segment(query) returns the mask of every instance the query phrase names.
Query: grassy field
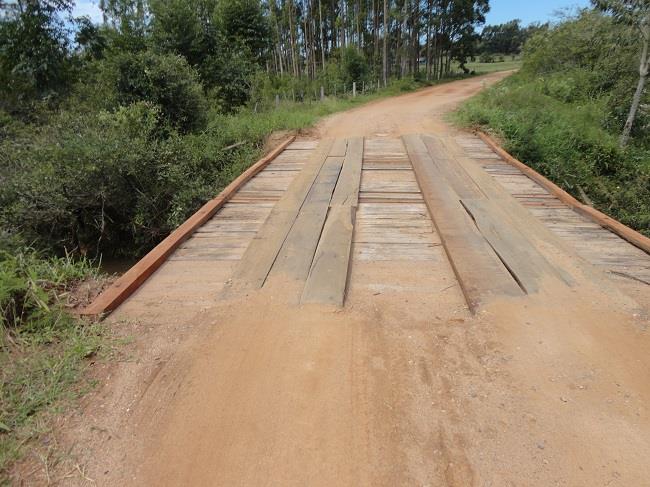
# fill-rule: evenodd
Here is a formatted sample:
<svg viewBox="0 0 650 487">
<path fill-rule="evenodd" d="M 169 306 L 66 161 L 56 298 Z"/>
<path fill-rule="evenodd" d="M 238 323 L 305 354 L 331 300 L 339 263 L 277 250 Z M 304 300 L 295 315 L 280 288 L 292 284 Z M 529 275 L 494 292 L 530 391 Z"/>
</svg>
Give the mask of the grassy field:
<svg viewBox="0 0 650 487">
<path fill-rule="evenodd" d="M 478 74 L 484 74 L 503 71 L 517 70 L 522 67 L 522 62 L 519 58 L 515 60 L 508 60 L 501 62 L 488 63 L 474 62 L 467 63 L 467 68 L 474 71 Z"/>
</svg>

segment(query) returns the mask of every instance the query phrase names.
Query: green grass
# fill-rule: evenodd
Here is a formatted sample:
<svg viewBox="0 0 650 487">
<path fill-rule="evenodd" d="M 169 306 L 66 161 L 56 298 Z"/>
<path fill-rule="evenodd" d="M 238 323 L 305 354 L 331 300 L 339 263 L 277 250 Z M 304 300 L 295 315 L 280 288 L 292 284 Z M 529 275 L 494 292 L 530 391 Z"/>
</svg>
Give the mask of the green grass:
<svg viewBox="0 0 650 487">
<path fill-rule="evenodd" d="M 49 430 L 51 417 L 94 385 L 84 375 L 89 358 L 105 350 L 106 331 L 102 324 L 84 322 L 70 315 L 65 307 L 70 292 L 81 280 L 97 277 L 96 269 L 86 260 L 73 261 L 71 257 L 46 259 L 29 250 L 0 253 L 0 485 L 10 482 L 10 467 L 33 447 L 35 441 Z"/>
<path fill-rule="evenodd" d="M 490 63 L 473 62 L 467 63 L 466 67 L 471 70 L 476 72 L 476 74 L 486 74 L 496 72 L 516 70 L 520 69 L 522 65 L 522 60 L 505 60 L 507 61 Z"/>
</svg>

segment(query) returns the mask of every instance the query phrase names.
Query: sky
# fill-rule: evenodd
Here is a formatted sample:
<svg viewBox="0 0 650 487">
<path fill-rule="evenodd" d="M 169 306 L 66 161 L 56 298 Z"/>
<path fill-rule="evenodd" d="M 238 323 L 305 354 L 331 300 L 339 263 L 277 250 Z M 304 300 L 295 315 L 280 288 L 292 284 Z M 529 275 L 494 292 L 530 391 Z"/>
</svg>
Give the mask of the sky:
<svg viewBox="0 0 650 487">
<path fill-rule="evenodd" d="M 534 22 L 545 22 L 549 20 L 554 20 L 554 13 L 568 8 L 574 10 L 579 7 L 586 7 L 590 5 L 590 0 L 490 0 L 491 9 L 486 18 L 486 23 L 491 25 L 503 23 L 513 19 L 520 19 L 524 25 Z"/>
<path fill-rule="evenodd" d="M 589 5 L 589 0 L 490 0 L 491 10 L 487 16 L 487 24 L 496 24 L 503 23 L 516 18 L 521 19 L 524 25 L 537 21 L 542 22 L 553 19 L 556 11 L 568 8 L 585 7 Z M 101 22 L 101 13 L 99 9 L 97 0 L 77 0 L 74 15 L 79 16 L 87 15 L 95 22 Z"/>
</svg>

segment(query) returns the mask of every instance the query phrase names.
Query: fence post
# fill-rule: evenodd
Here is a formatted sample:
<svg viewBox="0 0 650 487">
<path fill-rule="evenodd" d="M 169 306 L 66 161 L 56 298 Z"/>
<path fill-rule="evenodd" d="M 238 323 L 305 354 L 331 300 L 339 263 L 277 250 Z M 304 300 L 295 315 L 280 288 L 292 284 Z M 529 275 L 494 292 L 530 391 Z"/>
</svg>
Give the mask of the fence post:
<svg viewBox="0 0 650 487">
<path fill-rule="evenodd" d="M 362 94 L 365 94 L 366 89 L 365 84 L 365 79 L 362 83 Z"/>
<path fill-rule="evenodd" d="M 276 94 L 275 97 L 275 103 L 276 109 L 278 109 L 280 104 L 280 99 L 279 94 Z"/>
<path fill-rule="evenodd" d="M 325 96 L 324 91 L 324 87 L 322 84 L 320 87 L 320 97 L 321 101 L 324 101 Z"/>
<path fill-rule="evenodd" d="M 356 97 L 356 82 L 353 82 L 352 90 L 353 94 L 353 98 Z"/>
</svg>

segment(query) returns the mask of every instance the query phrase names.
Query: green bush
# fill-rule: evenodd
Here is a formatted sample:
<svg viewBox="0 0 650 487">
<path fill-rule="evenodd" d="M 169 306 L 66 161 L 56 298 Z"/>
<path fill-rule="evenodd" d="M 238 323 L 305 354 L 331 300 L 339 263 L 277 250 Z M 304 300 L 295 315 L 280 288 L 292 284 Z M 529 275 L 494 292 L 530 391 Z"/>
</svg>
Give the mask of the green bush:
<svg viewBox="0 0 650 487">
<path fill-rule="evenodd" d="M 174 127 L 183 132 L 198 130 L 204 127 L 206 120 L 207 106 L 202 86 L 194 69 L 189 66 L 185 58 L 175 55 L 162 55 L 147 51 L 138 53 L 121 53 L 111 60 L 115 68 L 115 89 L 117 93 L 117 102 L 122 105 L 128 105 L 135 102 L 144 101 L 160 106 L 163 117 Z"/>
<path fill-rule="evenodd" d="M 226 155 L 218 151 L 222 138 L 205 135 L 181 135 L 172 131 L 165 137 L 160 137 L 161 111 L 157 106 L 142 101 L 111 112 L 104 111 L 94 114 L 61 113 L 44 126 L 26 128 L 11 141 L 7 140 L 1 145 L 3 167 L 7 169 L 6 181 L 0 188 L 0 221 L 2 226 L 43 248 L 50 248 L 62 253 L 66 249 L 92 255 L 105 249 L 111 254 L 136 253 L 149 248 L 173 229 L 191 210 L 214 194 L 222 182 L 218 176 Z"/>
</svg>

